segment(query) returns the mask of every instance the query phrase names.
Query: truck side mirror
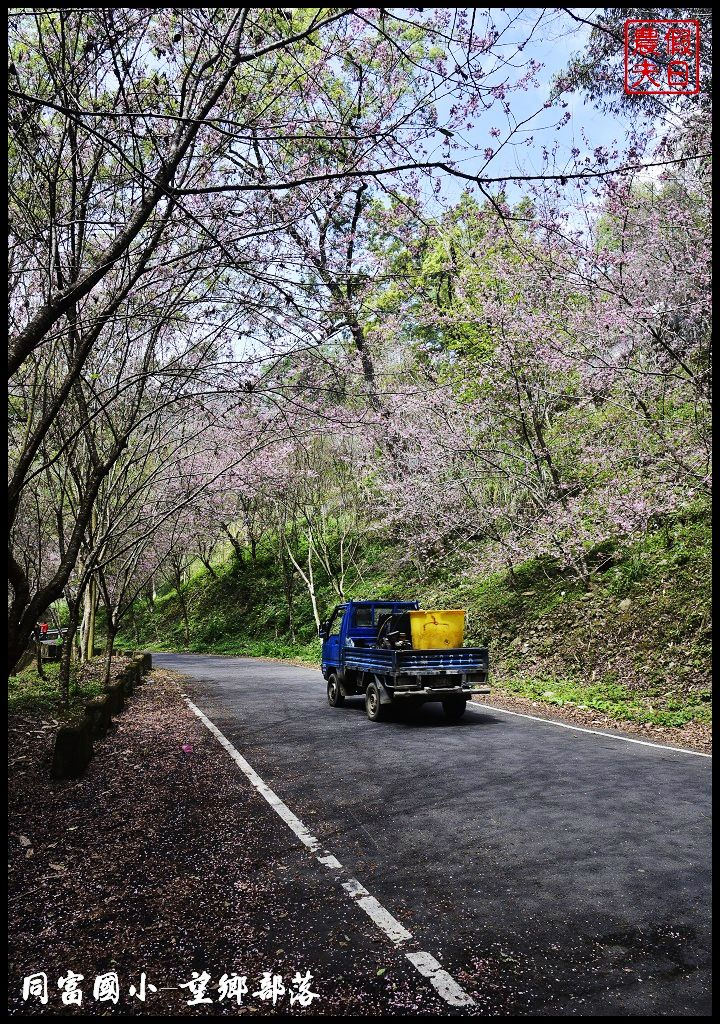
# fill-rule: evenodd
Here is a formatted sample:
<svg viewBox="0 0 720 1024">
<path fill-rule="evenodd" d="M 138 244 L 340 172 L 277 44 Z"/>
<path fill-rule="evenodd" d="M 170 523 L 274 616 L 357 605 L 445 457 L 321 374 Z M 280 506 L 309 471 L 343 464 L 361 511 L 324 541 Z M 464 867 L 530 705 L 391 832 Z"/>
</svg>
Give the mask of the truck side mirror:
<svg viewBox="0 0 720 1024">
<path fill-rule="evenodd" d="M 318 628 L 318 636 L 323 639 L 327 639 L 328 625 L 327 620 L 321 622 Z"/>
</svg>

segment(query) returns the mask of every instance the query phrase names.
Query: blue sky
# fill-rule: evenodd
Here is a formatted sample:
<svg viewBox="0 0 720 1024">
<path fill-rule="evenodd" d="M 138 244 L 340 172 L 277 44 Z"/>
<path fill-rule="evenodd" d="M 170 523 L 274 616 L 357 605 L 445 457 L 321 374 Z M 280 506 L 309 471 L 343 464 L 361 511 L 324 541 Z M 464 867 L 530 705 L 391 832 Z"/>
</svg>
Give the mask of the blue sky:
<svg viewBox="0 0 720 1024">
<path fill-rule="evenodd" d="M 566 96 L 567 110 L 571 115 L 569 122 L 558 130 L 554 126 L 563 111 L 559 109 L 542 110 L 543 104 L 549 97 L 552 79 L 566 68 L 572 56 L 583 50 L 590 31 L 588 26 L 577 24 L 557 9 L 508 8 L 492 10 L 500 26 L 504 17 L 519 17 L 507 41 L 519 40 L 532 22 L 544 11 L 543 21 L 522 54 L 525 59 L 533 59 L 544 66 L 538 74 L 539 86 L 526 92 L 516 91 L 509 94 L 511 115 L 515 122 L 533 118 L 515 142 L 505 146 L 493 159 L 486 172 L 494 177 L 504 174 L 540 174 L 545 168 L 542 150 L 557 147 L 557 166 L 559 173 L 570 158 L 573 147 L 579 149 L 582 157 L 596 146 L 610 146 L 616 142 L 622 148 L 629 122 L 621 116 L 609 116 L 597 110 L 578 93 Z M 489 146 L 496 147 L 508 133 L 508 120 L 497 103 L 489 113 L 481 115 L 459 141 L 481 149 L 475 156 L 455 151 L 453 157 L 471 156 L 459 162 L 464 171 L 478 170 L 483 164 L 482 151 Z M 459 179 L 449 179 L 444 184 L 442 195 L 446 203 L 455 201 L 464 187 Z M 575 14 L 592 21 L 601 8 L 573 8 Z M 509 197 L 522 194 L 522 186 L 508 188 Z M 498 127 L 503 134 L 495 140 L 489 132 Z M 516 144 L 529 136 L 534 139 L 531 145 Z M 501 80 L 493 76 L 490 85 Z M 590 144 L 583 140 L 583 131 Z"/>
</svg>

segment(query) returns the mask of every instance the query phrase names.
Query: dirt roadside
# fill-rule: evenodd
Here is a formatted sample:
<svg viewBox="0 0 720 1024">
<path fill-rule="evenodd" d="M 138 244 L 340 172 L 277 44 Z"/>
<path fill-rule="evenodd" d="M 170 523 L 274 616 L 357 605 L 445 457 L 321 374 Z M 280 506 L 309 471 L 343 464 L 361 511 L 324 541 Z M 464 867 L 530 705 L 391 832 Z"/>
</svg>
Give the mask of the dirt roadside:
<svg viewBox="0 0 720 1024">
<path fill-rule="evenodd" d="M 492 687 L 490 696 L 481 698 L 478 702 L 498 708 L 536 717 L 563 722 L 591 729 L 600 729 L 635 737 L 651 742 L 699 751 L 708 754 L 712 752 L 712 727 L 706 724 L 693 722 L 681 727 L 672 727 L 647 724 L 640 725 L 629 721 L 619 720 L 590 709 L 585 709 L 569 705 L 560 706 L 507 694 L 500 688 Z"/>
</svg>

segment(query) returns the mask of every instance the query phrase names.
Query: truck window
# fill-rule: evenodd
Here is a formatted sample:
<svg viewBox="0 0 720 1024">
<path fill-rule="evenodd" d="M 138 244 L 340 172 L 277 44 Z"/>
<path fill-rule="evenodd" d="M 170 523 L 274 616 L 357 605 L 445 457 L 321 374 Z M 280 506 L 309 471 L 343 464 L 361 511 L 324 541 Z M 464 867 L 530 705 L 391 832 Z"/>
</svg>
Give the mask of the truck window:
<svg viewBox="0 0 720 1024">
<path fill-rule="evenodd" d="M 392 607 L 389 608 L 385 607 L 376 607 L 375 614 L 375 625 L 378 630 L 379 631 L 385 623 L 392 615 Z"/>
<path fill-rule="evenodd" d="M 353 619 L 353 626 L 358 627 L 372 627 L 373 621 L 373 610 L 372 606 L 360 606 L 355 608 Z"/>
<path fill-rule="evenodd" d="M 338 625 L 340 620 L 339 615 L 342 609 L 340 607 L 336 607 L 329 619 L 328 624 L 327 635 L 337 635 L 339 631 Z"/>
</svg>

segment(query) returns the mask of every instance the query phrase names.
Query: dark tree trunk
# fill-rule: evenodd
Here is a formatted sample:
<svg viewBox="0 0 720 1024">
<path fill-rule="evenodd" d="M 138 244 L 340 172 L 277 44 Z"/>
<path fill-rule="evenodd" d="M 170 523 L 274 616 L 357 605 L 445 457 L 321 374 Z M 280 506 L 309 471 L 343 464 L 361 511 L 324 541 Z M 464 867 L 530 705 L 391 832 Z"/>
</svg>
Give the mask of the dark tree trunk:
<svg viewBox="0 0 720 1024">
<path fill-rule="evenodd" d="M 136 646 L 140 644 L 140 638 L 138 626 L 133 603 L 130 607 L 130 616 L 133 632 L 135 642 Z"/>
<path fill-rule="evenodd" d="M 217 574 L 208 560 L 206 560 L 203 556 L 199 556 L 202 563 L 210 574 L 211 574 L 213 578 L 218 579 L 218 575 Z"/>
<path fill-rule="evenodd" d="M 105 655 L 105 672 L 104 677 L 105 681 L 105 685 L 109 685 L 110 680 L 115 639 L 118 631 L 118 626 L 115 622 L 112 612 L 108 609 L 107 620 L 107 631 Z"/>
<path fill-rule="evenodd" d="M 294 572 L 289 562 L 281 538 L 280 557 L 283 580 L 283 586 L 285 599 L 288 611 L 288 624 L 292 642 L 295 642 L 294 609 Z"/>
<path fill-rule="evenodd" d="M 59 678 L 59 687 L 62 706 L 67 708 L 69 701 L 71 664 L 73 647 L 78 627 L 80 615 L 80 607 L 82 600 L 82 594 L 74 601 L 67 600 L 70 616 L 65 639 L 62 645 Z"/>
<path fill-rule="evenodd" d="M 41 679 L 45 679 L 45 676 L 42 659 L 42 646 L 39 640 L 35 640 L 36 654 L 36 666 L 38 674 Z"/>
<path fill-rule="evenodd" d="M 244 561 L 244 555 L 243 546 L 231 532 L 227 525 L 222 524 L 221 528 L 229 540 L 232 546 L 237 559 L 240 564 Z"/>
<path fill-rule="evenodd" d="M 183 619 L 185 642 L 185 646 L 189 648 L 190 640 L 190 631 L 188 607 L 186 598 L 182 588 L 183 584 L 182 579 L 182 574 L 176 570 L 175 575 L 175 581 L 176 591 L 180 605 Z"/>
</svg>

